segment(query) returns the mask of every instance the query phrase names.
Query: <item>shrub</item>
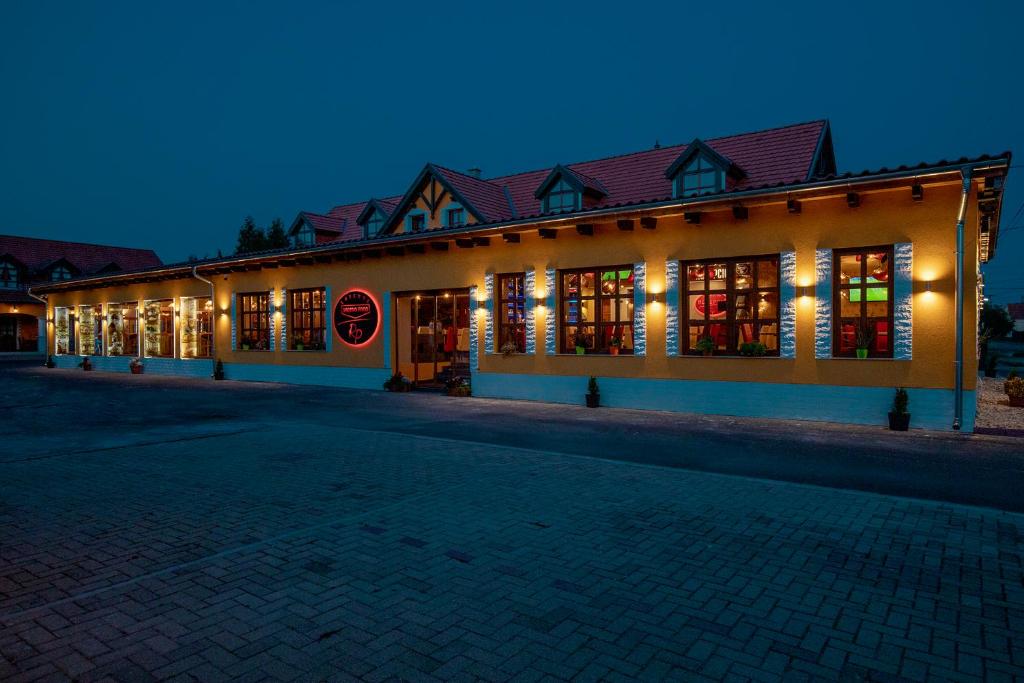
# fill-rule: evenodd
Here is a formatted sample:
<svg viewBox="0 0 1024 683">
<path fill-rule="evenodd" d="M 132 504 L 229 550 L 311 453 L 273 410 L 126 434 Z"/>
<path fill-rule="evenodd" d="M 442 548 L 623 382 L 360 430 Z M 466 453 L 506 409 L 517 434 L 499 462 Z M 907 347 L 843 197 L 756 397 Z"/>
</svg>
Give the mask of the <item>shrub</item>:
<svg viewBox="0 0 1024 683">
<path fill-rule="evenodd" d="M 903 387 L 896 388 L 893 403 L 893 413 L 902 415 L 907 414 L 907 410 L 909 399 L 907 392 Z"/>
<path fill-rule="evenodd" d="M 595 376 L 590 376 L 588 383 L 588 394 L 595 395 L 599 394 L 599 389 L 597 381 Z"/>
<path fill-rule="evenodd" d="M 1007 380 L 1004 385 L 1005 392 L 1010 398 L 1019 400 L 1024 399 L 1024 379 L 1015 376 L 1014 378 Z"/>
<path fill-rule="evenodd" d="M 767 355 L 767 348 L 762 342 L 747 342 L 740 345 L 739 352 L 741 356 L 752 356 L 757 357 Z"/>
</svg>

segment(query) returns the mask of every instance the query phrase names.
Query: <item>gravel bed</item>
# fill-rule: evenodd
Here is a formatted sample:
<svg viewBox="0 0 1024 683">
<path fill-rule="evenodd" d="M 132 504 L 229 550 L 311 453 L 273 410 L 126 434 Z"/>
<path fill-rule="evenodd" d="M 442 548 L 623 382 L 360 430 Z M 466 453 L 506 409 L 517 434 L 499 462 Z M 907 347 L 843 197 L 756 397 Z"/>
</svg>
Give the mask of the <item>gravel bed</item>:
<svg viewBox="0 0 1024 683">
<path fill-rule="evenodd" d="M 976 427 L 1012 430 L 1020 430 L 1024 434 L 1024 408 L 1011 407 L 1003 388 L 1004 378 L 979 378 L 977 401 Z"/>
</svg>

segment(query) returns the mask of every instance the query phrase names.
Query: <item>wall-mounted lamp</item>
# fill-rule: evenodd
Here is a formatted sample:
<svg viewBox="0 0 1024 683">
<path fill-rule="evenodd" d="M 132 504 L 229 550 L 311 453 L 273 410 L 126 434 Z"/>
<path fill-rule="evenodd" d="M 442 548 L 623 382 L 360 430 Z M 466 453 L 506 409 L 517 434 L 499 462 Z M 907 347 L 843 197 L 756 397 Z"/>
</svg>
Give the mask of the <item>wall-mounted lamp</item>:
<svg viewBox="0 0 1024 683">
<path fill-rule="evenodd" d="M 914 291 L 918 293 L 932 293 L 935 289 L 935 281 L 931 279 L 926 280 L 915 280 L 913 287 Z"/>
<path fill-rule="evenodd" d="M 804 285 L 802 286 L 796 286 L 796 297 L 811 297 L 815 296 L 815 285 Z"/>
<path fill-rule="evenodd" d="M 664 304 L 666 301 L 666 296 L 665 292 L 648 292 L 646 295 L 646 302 L 648 305 L 657 303 L 658 304 Z"/>
<path fill-rule="evenodd" d="M 487 302 L 486 298 L 478 298 L 476 301 L 476 311 L 486 311 L 487 306 Z"/>
<path fill-rule="evenodd" d="M 923 186 L 919 183 L 915 182 L 911 188 L 912 199 L 916 202 L 923 201 Z"/>
<path fill-rule="evenodd" d="M 546 298 L 546 294 L 545 290 L 541 289 L 535 289 L 534 294 L 534 298 L 539 301 Z"/>
</svg>

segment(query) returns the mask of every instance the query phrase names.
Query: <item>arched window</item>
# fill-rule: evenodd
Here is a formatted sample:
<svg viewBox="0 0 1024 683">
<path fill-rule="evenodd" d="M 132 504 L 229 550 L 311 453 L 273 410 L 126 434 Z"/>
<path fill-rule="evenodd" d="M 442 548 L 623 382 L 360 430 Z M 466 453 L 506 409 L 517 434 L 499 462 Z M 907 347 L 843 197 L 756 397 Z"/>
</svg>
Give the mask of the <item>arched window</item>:
<svg viewBox="0 0 1024 683">
<path fill-rule="evenodd" d="M 17 267 L 7 259 L 0 262 L 0 289 L 17 289 L 19 285 L 19 275 Z"/>
<path fill-rule="evenodd" d="M 577 210 L 579 201 L 579 192 L 574 188 L 561 177 L 544 198 L 544 211 L 547 213 L 562 213 L 571 212 Z"/>
<path fill-rule="evenodd" d="M 716 192 L 723 189 L 723 174 L 721 169 L 710 161 L 704 154 L 698 154 L 686 165 L 676 178 L 676 195 L 680 197 L 689 197 L 711 192 Z"/>
<path fill-rule="evenodd" d="M 64 265 L 58 265 L 51 269 L 50 278 L 51 281 L 60 281 L 72 279 L 72 274 L 69 268 Z"/>
</svg>

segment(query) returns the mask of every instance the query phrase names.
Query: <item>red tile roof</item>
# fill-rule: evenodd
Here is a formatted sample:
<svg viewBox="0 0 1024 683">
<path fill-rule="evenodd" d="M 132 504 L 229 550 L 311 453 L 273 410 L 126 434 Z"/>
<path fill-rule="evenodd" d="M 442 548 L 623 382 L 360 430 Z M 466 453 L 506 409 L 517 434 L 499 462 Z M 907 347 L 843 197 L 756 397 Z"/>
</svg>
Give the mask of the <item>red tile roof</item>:
<svg viewBox="0 0 1024 683">
<path fill-rule="evenodd" d="M 729 186 L 729 192 L 805 181 L 811 177 L 821 141 L 827 129 L 827 121 L 820 120 L 784 127 L 706 140 L 706 144 L 743 170 L 744 178 Z M 665 177 L 665 171 L 686 149 L 688 145 L 675 145 L 595 160 L 563 165 L 573 173 L 584 186 L 598 189 L 605 195 L 596 203 L 586 205 L 590 209 L 670 199 L 672 195 L 671 181 Z M 492 223 L 541 214 L 541 201 L 534 193 L 555 167 L 487 179 L 481 179 L 440 166 L 430 165 L 470 206 L 466 208 L 480 214 L 481 222 Z M 336 206 L 326 216 L 344 223 L 337 240 L 361 239 L 362 233 L 355 221 L 367 202 Z M 402 196 L 380 200 L 396 207 Z"/>
<path fill-rule="evenodd" d="M 7 254 L 14 257 L 32 272 L 38 272 L 57 261 L 64 259 L 78 270 L 80 275 L 93 274 L 114 263 L 125 271 L 144 269 L 163 264 L 153 250 L 108 246 L 84 243 L 16 236 L 0 235 L 0 256 Z"/>
</svg>

